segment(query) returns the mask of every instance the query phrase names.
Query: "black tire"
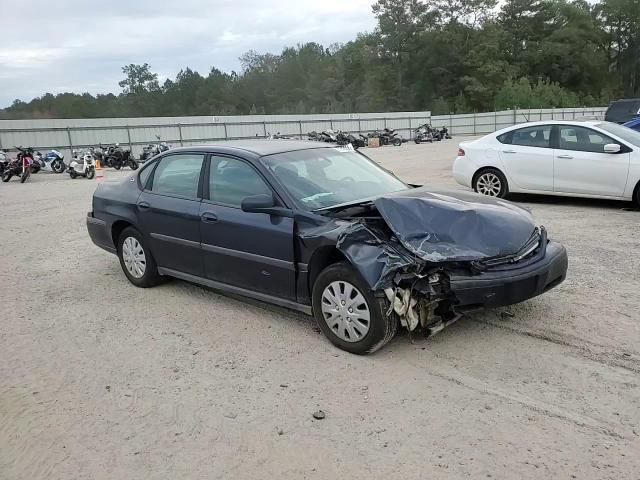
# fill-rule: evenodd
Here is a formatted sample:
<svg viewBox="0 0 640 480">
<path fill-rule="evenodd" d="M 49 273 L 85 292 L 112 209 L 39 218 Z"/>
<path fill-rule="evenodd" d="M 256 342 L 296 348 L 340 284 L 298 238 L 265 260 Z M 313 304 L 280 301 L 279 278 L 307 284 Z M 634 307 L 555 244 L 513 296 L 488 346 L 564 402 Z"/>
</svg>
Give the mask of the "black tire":
<svg viewBox="0 0 640 480">
<path fill-rule="evenodd" d="M 95 177 L 95 168 L 92 166 L 87 167 L 86 178 L 91 180 L 92 179 Z"/>
<path fill-rule="evenodd" d="M 137 161 L 133 159 L 132 159 L 130 160 L 129 161 L 129 166 L 131 170 L 137 170 L 139 167 L 139 165 Z"/>
<path fill-rule="evenodd" d="M 493 168 L 485 168 L 480 170 L 474 175 L 473 182 L 473 188 L 475 192 L 482 194 L 499 198 L 506 198 L 509 192 L 507 179 L 500 170 Z M 484 193 L 488 190 L 482 186 L 482 179 L 486 177 L 490 178 L 495 177 L 499 181 L 499 185 L 494 194 Z"/>
<path fill-rule="evenodd" d="M 69 172 L 71 180 L 72 179 L 76 179 L 77 177 L 77 175 L 74 170 L 70 170 Z"/>
<path fill-rule="evenodd" d="M 115 163 L 114 165 L 113 163 L 113 168 L 117 170 L 120 170 L 121 166 L 121 164 L 119 163 Z"/>
<path fill-rule="evenodd" d="M 638 208 L 640 208 L 640 181 L 636 186 L 634 196 L 635 206 Z"/>
<path fill-rule="evenodd" d="M 348 262 L 340 262 L 330 265 L 321 272 L 313 285 L 312 300 L 314 316 L 319 327 L 327 338 L 337 347 L 348 352 L 361 355 L 373 353 L 388 343 L 396 334 L 398 327 L 398 322 L 395 316 L 389 317 L 384 313 L 386 308 L 383 300 L 375 297 L 369 287 Z M 349 342 L 338 337 L 326 322 L 321 308 L 323 292 L 328 285 L 336 281 L 343 281 L 348 282 L 357 288 L 364 298 L 370 313 L 370 321 L 369 330 L 363 338 L 356 342 Z"/>
<path fill-rule="evenodd" d="M 63 161 L 59 160 L 55 160 L 54 162 L 53 160 L 51 167 L 53 171 L 53 172 L 58 174 L 63 173 L 65 169 L 65 165 Z"/>
<path fill-rule="evenodd" d="M 418 137 L 417 136 L 414 140 L 414 141 L 416 144 L 420 144 L 421 143 L 421 139 Z"/>
<path fill-rule="evenodd" d="M 1 178 L 3 183 L 9 182 L 13 175 L 9 172 L 7 171 L 3 173 Z"/>
<path fill-rule="evenodd" d="M 154 286 L 162 282 L 162 277 L 158 272 L 157 265 L 145 240 L 138 230 L 132 227 L 126 227 L 121 233 L 118 239 L 117 246 L 117 252 L 121 267 L 125 275 L 130 282 L 137 287 L 146 288 Z M 130 273 L 125 264 L 123 256 L 123 244 L 128 237 L 132 237 L 139 243 L 143 250 L 145 256 L 146 262 L 144 273 L 141 277 L 137 278 Z"/>
<path fill-rule="evenodd" d="M 30 168 L 25 168 L 20 178 L 20 183 L 25 183 L 25 182 L 29 177 L 31 172 Z"/>
<path fill-rule="evenodd" d="M 398 138 L 397 138 L 393 140 L 393 145 L 396 146 L 401 146 L 402 144 L 402 139 Z"/>
</svg>

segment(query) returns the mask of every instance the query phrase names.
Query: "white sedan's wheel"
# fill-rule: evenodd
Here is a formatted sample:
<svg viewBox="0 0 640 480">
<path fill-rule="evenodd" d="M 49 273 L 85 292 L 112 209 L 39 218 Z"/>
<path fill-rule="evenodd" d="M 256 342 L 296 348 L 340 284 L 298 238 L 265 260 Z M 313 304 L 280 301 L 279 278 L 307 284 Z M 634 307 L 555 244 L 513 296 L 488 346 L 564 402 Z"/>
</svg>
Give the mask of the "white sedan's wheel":
<svg viewBox="0 0 640 480">
<path fill-rule="evenodd" d="M 490 196 L 498 196 L 501 190 L 501 183 L 499 178 L 492 172 L 488 172 L 483 174 L 478 178 L 477 185 L 478 194 L 479 193 Z"/>
<path fill-rule="evenodd" d="M 475 191 L 480 194 L 495 197 L 504 198 L 508 193 L 508 187 L 506 179 L 502 173 L 496 169 L 488 169 L 483 171 L 482 171 L 475 177 L 473 185 Z"/>
</svg>

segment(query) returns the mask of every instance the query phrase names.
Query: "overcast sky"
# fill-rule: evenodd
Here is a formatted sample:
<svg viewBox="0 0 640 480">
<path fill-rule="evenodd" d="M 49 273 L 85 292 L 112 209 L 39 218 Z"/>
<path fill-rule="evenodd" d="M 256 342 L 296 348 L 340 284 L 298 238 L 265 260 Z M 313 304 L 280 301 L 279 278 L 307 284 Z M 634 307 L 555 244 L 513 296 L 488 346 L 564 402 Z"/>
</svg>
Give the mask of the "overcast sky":
<svg viewBox="0 0 640 480">
<path fill-rule="evenodd" d="M 166 2 L 162 0 L 0 0 L 0 108 L 8 106 L 17 98 L 27 101 L 42 94 L 63 92 L 120 93 L 118 83 L 123 77 L 121 66 L 148 62 L 163 82 L 166 77 L 173 78 L 181 68 L 189 66 L 206 75 L 212 65 L 224 71 L 239 70 L 238 56 L 251 49 L 261 52 L 279 53 L 284 46 L 294 46 L 298 43 L 315 41 L 325 45 L 354 39 L 358 32 L 373 31 L 375 19 L 371 11 L 372 0 L 231 0 L 179 0 Z"/>
</svg>

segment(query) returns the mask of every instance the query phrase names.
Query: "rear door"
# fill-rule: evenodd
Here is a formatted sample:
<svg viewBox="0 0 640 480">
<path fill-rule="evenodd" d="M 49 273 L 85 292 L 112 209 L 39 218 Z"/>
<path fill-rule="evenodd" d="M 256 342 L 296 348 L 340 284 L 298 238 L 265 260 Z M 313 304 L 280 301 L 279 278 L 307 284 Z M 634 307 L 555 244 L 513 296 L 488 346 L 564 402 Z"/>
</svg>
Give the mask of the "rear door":
<svg viewBox="0 0 640 480">
<path fill-rule="evenodd" d="M 567 193 L 612 196 L 622 196 L 625 190 L 629 168 L 630 154 L 627 148 L 619 142 L 598 131 L 586 127 L 571 125 L 557 125 L 557 147 L 554 151 L 554 191 L 560 193 Z M 621 153 L 604 153 L 605 144 L 621 144 Z"/>
<path fill-rule="evenodd" d="M 159 266 L 198 276 L 204 276 L 200 243 L 200 205 L 202 194 L 202 179 L 205 155 L 200 153 L 180 153 L 168 155 L 159 160 L 147 181 L 137 203 L 138 218 L 145 232 L 149 237 L 154 258 Z"/>
<path fill-rule="evenodd" d="M 551 139 L 552 125 L 535 125 L 511 131 L 497 138 L 502 144 L 499 151 L 500 158 L 511 181 L 519 188 L 528 190 L 553 191 L 553 151 L 551 147 Z"/>
<path fill-rule="evenodd" d="M 201 228 L 201 239 L 206 277 L 212 280 L 280 298 L 295 300 L 295 280 L 293 238 L 293 219 L 261 213 L 248 213 L 241 210 L 242 200 L 248 196 L 274 193 L 265 179 L 251 163 L 237 157 L 218 155 L 211 155 L 205 187 L 205 198 L 200 206 Z"/>
</svg>

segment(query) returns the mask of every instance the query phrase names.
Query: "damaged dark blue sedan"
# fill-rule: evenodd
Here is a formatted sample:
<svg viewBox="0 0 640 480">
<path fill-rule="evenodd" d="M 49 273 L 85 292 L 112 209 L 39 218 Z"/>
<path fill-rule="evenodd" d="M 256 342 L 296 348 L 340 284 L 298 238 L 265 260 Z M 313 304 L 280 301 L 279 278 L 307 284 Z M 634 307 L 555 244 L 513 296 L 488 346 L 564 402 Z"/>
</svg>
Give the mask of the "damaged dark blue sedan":
<svg viewBox="0 0 640 480">
<path fill-rule="evenodd" d="M 170 276 L 224 291 L 251 297 L 314 315 L 321 330 L 338 347 L 358 355 L 374 352 L 392 339 L 399 327 L 434 334 L 471 309 L 509 305 L 534 297 L 561 283 L 566 277 L 567 257 L 564 247 L 548 239 L 544 228 L 535 225 L 529 212 L 509 202 L 465 192 L 439 192 L 406 184 L 365 156 L 350 149 L 303 141 L 252 140 L 170 150 L 154 158 L 126 181 L 101 183 L 93 196 L 93 209 L 86 218 L 89 234 L 96 245 L 118 256 L 125 276 L 137 287 L 150 287 Z"/>
</svg>

